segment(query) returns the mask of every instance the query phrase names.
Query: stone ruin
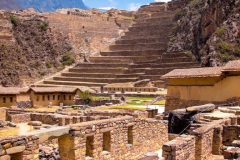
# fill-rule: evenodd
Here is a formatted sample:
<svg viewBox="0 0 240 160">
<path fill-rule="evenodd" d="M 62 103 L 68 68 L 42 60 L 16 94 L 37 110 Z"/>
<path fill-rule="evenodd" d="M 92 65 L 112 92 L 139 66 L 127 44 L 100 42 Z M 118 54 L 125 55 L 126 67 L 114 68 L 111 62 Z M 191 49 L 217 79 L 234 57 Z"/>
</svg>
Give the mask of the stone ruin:
<svg viewBox="0 0 240 160">
<path fill-rule="evenodd" d="M 174 110 L 169 114 L 159 114 L 157 109 L 149 109 L 145 111 L 133 111 L 129 110 L 115 111 L 94 111 L 72 110 L 60 109 L 54 112 L 44 111 L 35 111 L 1 108 L 1 120 L 13 122 L 17 125 L 26 122 L 34 129 L 32 132 L 27 132 L 12 136 L 0 136 L 0 159 L 42 159 L 46 158 L 65 159 L 115 159 L 121 157 L 121 159 L 135 159 L 144 160 L 151 159 L 172 160 L 176 159 L 183 160 L 209 160 L 217 158 L 221 158 L 232 159 L 240 157 L 238 153 L 239 149 L 240 120 L 240 107 L 222 107 L 218 108 L 212 104 L 205 104 L 207 105 L 189 107 L 185 109 Z"/>
<path fill-rule="evenodd" d="M 155 92 L 159 90 L 157 88 L 166 87 L 166 82 L 160 80 L 161 76 L 176 68 L 185 68 L 200 67 L 198 62 L 183 52 L 167 52 L 168 43 L 171 37 L 174 33 L 174 25 L 175 21 L 174 18 L 176 11 L 176 9 L 185 5 L 185 1 L 175 1 L 167 4 L 163 3 L 151 3 L 148 5 L 143 6 L 135 13 L 131 13 L 134 19 L 134 23 L 129 27 L 128 25 L 128 31 L 122 36 L 102 50 L 99 53 L 89 57 L 89 63 L 80 63 L 74 67 L 69 69 L 68 71 L 56 76 L 51 79 L 47 79 L 42 83 L 35 85 L 40 86 L 54 86 L 58 85 L 71 86 L 79 86 L 83 85 L 98 89 L 102 87 L 107 92 L 117 91 L 140 92 Z M 152 80 L 152 85 L 147 84 L 145 85 L 128 86 L 127 84 L 143 80 L 148 79 Z M 125 14 L 125 12 L 112 9 L 107 13 L 121 14 Z M 124 23 L 118 25 L 122 28 Z M 110 87 L 109 84 L 113 84 L 114 85 Z M 55 16 L 49 15 L 50 18 Z"/>
</svg>

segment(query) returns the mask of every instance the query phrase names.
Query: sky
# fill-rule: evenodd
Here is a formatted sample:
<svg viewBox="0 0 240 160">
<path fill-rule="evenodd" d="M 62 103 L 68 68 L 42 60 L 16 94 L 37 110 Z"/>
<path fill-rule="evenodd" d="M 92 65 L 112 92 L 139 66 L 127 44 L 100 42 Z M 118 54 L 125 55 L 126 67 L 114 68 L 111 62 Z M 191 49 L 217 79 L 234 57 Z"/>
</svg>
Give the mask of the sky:
<svg viewBox="0 0 240 160">
<path fill-rule="evenodd" d="M 108 10 L 112 8 L 125 10 L 129 10 L 133 11 L 138 10 L 140 6 L 148 4 L 154 2 L 166 2 L 171 0 L 83 0 L 85 4 L 86 5 L 92 8 L 95 8 Z"/>
</svg>

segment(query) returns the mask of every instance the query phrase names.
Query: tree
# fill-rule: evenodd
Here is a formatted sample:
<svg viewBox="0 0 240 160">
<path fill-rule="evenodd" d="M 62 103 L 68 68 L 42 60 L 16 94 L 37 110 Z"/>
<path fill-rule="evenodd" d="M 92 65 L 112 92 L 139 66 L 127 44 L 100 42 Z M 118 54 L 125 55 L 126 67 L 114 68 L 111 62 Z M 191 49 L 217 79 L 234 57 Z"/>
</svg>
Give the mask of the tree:
<svg viewBox="0 0 240 160">
<path fill-rule="evenodd" d="M 79 97 L 84 100 L 84 104 L 89 104 L 91 100 L 92 100 L 90 91 L 88 90 L 83 91 L 85 92 L 80 93 Z"/>
</svg>

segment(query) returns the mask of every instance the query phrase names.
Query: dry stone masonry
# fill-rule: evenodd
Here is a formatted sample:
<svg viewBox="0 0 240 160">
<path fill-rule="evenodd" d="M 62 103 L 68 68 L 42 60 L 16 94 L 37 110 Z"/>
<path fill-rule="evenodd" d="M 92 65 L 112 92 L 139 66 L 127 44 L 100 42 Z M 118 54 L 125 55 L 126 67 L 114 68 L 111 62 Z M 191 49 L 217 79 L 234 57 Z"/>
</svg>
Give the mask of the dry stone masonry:
<svg viewBox="0 0 240 160">
<path fill-rule="evenodd" d="M 106 49 L 101 51 L 99 56 L 91 56 L 89 59 L 90 63 L 79 63 L 76 67 L 69 69 L 69 71 L 58 76 L 53 77 L 53 79 L 45 80 L 44 83 L 38 85 L 45 86 L 63 85 L 78 86 L 83 85 L 93 87 L 100 87 L 107 86 L 103 89 L 107 91 L 150 92 L 156 92 L 158 87 L 164 86 L 159 81 L 162 75 L 176 68 L 182 68 L 199 67 L 199 64 L 186 54 L 181 52 L 166 52 L 168 42 L 173 33 L 173 26 L 175 13 L 175 9 L 186 3 L 182 2 L 168 3 L 170 4 L 158 3 L 151 3 L 150 5 L 142 6 L 139 10 L 136 15 L 137 18 L 135 22 L 122 37 Z M 135 82 L 139 80 L 149 79 L 156 85 L 148 87 L 146 86 L 135 86 L 129 87 L 125 86 L 117 87 L 110 87 L 105 85 L 116 83 L 124 83 Z"/>
</svg>

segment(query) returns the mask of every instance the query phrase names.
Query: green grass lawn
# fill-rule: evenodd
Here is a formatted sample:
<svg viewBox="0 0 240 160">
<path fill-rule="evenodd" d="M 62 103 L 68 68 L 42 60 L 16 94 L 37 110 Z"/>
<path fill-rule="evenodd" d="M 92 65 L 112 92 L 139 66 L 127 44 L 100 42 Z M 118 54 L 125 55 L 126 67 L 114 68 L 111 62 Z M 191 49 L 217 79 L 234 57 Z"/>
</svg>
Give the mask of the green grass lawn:
<svg viewBox="0 0 240 160">
<path fill-rule="evenodd" d="M 166 100 L 161 100 L 163 101 L 159 101 L 155 103 L 153 104 L 155 105 L 165 105 Z"/>
<path fill-rule="evenodd" d="M 126 101 L 130 102 L 126 104 L 128 105 L 145 105 L 145 102 L 143 101 L 151 101 L 155 98 L 141 97 L 128 97 L 127 96 Z M 99 97 L 93 96 L 92 99 L 95 100 L 102 98 L 106 99 L 110 99 L 110 97 Z M 138 100 L 142 103 L 137 103 L 131 100 Z M 120 99 L 120 97 L 115 97 L 118 98 Z"/>
<path fill-rule="evenodd" d="M 155 98 L 142 97 L 127 97 L 127 100 L 131 101 L 129 100 L 134 100 L 134 99 L 142 101 L 147 100 L 151 101 Z"/>
<path fill-rule="evenodd" d="M 94 96 L 90 97 L 94 100 L 97 100 L 101 98 L 108 99 L 110 99 L 110 97 L 99 97 Z"/>
<path fill-rule="evenodd" d="M 145 108 L 141 108 L 129 106 L 112 106 L 108 108 L 111 109 L 125 109 L 138 110 L 147 110 Z"/>
</svg>

